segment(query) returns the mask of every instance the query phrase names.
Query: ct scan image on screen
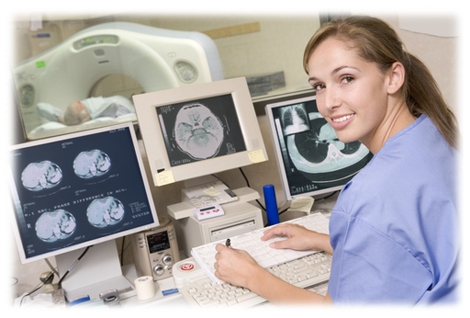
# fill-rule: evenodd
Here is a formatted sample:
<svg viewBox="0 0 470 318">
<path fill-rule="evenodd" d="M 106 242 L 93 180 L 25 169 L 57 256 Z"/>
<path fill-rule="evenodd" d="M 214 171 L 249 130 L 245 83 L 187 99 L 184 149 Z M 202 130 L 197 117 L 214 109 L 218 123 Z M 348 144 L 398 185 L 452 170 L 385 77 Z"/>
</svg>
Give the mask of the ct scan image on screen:
<svg viewBox="0 0 470 318">
<path fill-rule="evenodd" d="M 202 160 L 223 156 L 242 151 L 246 151 L 246 147 L 231 94 L 201 99 L 196 101 L 184 102 L 175 104 L 156 107 L 157 112 L 171 166 L 176 166 Z"/>
<path fill-rule="evenodd" d="M 287 176 L 291 194 L 294 195 L 333 187 L 347 183 L 373 156 L 368 149 L 358 141 L 349 143 L 343 143 L 338 139 L 334 130 L 318 111 L 315 100 L 273 108 L 273 116 L 285 171 Z"/>
<path fill-rule="evenodd" d="M 128 128 L 124 128 L 58 141 L 12 151 L 12 172 L 15 196 L 17 197 L 16 218 L 26 257 L 32 257 L 145 225 L 154 222 L 131 136 Z"/>
</svg>

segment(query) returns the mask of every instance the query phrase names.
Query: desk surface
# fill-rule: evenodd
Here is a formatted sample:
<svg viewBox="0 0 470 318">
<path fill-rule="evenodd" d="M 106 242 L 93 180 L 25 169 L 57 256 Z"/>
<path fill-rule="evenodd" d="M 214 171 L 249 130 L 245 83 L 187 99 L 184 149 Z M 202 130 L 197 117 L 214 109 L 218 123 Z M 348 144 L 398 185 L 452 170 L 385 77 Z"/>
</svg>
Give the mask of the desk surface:
<svg viewBox="0 0 470 318">
<path fill-rule="evenodd" d="M 121 301 L 122 306 L 141 306 L 149 306 L 162 305 L 181 306 L 186 309 L 190 308 L 180 293 L 177 293 L 165 296 L 162 293 L 162 291 L 176 288 L 173 278 L 170 277 L 165 279 L 154 282 L 157 292 L 153 298 L 146 300 L 140 300 L 136 297 L 131 297 Z M 311 211 L 319 210 L 319 211 L 329 215 L 333 207 L 337 197 L 337 195 L 324 201 L 315 202 Z M 137 277 L 134 265 L 123 266 L 123 274 L 129 281 L 133 282 Z M 289 211 L 280 215 L 280 221 L 282 222 L 303 216 L 305 216 L 305 212 Z M 311 290 L 317 292 L 319 291 L 313 290 Z"/>
<path fill-rule="evenodd" d="M 182 295 L 178 293 L 166 296 L 163 296 L 162 291 L 163 290 L 174 288 L 174 283 L 171 277 L 159 281 L 154 283 L 157 288 L 157 293 L 153 298 L 146 300 L 140 300 L 136 297 L 132 297 L 121 301 L 122 306 L 122 310 L 112 313 L 115 314 L 195 314 L 194 310 L 187 304 Z M 270 303 L 266 303 L 259 306 L 243 312 L 241 314 L 283 314 L 284 312 Z M 328 287 L 328 283 L 323 283 L 308 289 L 322 295 L 325 295 Z"/>
</svg>

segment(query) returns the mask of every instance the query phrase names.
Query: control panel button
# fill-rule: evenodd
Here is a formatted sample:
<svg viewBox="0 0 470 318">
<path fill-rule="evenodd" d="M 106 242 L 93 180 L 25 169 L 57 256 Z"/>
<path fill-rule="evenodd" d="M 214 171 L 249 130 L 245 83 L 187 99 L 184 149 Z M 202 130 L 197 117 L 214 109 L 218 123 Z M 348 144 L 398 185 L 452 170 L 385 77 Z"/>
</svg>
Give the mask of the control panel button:
<svg viewBox="0 0 470 318">
<path fill-rule="evenodd" d="M 162 262 L 166 265 L 169 265 L 173 263 L 173 259 L 171 255 L 166 255 L 162 258 Z"/>
<path fill-rule="evenodd" d="M 156 275 L 160 276 L 163 275 L 164 271 L 164 267 L 162 265 L 158 265 L 154 267 L 154 271 Z"/>
</svg>

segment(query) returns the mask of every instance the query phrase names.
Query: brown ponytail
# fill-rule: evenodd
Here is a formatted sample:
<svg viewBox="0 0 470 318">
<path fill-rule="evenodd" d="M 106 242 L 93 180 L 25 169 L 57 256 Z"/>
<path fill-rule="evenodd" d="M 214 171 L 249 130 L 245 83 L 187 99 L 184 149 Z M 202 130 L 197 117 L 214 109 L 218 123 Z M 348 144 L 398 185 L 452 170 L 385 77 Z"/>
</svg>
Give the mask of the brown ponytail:
<svg viewBox="0 0 470 318">
<path fill-rule="evenodd" d="M 368 61 L 376 63 L 380 70 L 384 72 L 388 70 L 392 64 L 398 61 L 404 65 L 406 75 L 402 91 L 406 103 L 412 115 L 418 117 L 422 114 L 426 114 L 434 123 L 451 147 L 457 148 L 457 139 L 458 131 L 456 117 L 445 102 L 437 84 L 427 67 L 417 58 L 403 49 L 403 44 L 394 30 L 386 23 L 380 19 L 369 17 L 351 16 L 353 17 L 342 18 L 332 21 L 320 28 L 310 40 L 304 52 L 304 68 L 308 75 L 308 60 L 318 45 L 328 38 L 333 37 L 344 41 L 348 47 L 357 49 L 361 57 Z"/>
</svg>

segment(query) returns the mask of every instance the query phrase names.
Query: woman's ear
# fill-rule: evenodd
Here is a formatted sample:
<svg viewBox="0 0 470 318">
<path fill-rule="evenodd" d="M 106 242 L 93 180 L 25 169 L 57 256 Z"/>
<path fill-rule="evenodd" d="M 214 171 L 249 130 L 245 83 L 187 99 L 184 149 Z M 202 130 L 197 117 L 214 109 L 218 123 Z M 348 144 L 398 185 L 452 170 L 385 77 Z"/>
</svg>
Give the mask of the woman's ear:
<svg viewBox="0 0 470 318">
<path fill-rule="evenodd" d="M 403 86 L 405 78 L 405 70 L 403 65 L 399 62 L 395 62 L 390 69 L 388 74 L 389 80 L 388 84 L 387 91 L 388 94 L 392 95 L 399 91 L 399 89 Z"/>
</svg>

